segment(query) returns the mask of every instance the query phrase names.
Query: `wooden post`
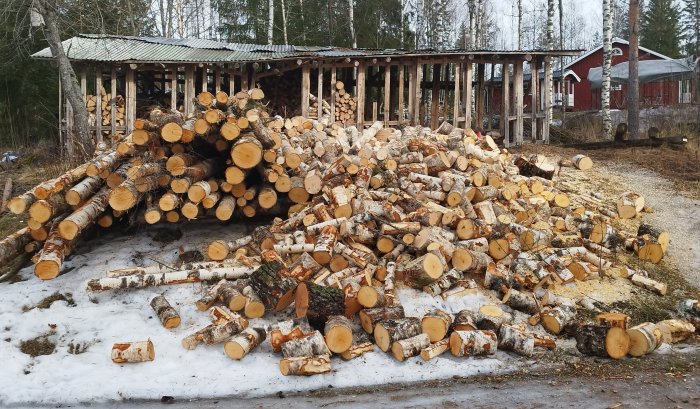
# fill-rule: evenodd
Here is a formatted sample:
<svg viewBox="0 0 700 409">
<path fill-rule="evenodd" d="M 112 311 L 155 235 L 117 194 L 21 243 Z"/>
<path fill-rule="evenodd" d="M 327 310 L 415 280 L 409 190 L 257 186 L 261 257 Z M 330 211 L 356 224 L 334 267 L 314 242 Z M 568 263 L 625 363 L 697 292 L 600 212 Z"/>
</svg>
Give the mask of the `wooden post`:
<svg viewBox="0 0 700 409">
<path fill-rule="evenodd" d="M 246 64 L 242 64 L 241 67 L 240 71 L 241 79 L 241 91 L 247 92 L 249 89 L 249 81 L 248 83 L 249 78 L 248 65 Z"/>
<path fill-rule="evenodd" d="M 110 74 L 110 88 L 111 98 L 109 102 L 110 104 L 111 127 L 110 130 L 112 134 L 116 134 L 116 107 L 115 102 L 117 90 L 117 86 L 116 67 L 112 66 Z"/>
<path fill-rule="evenodd" d="M 372 123 L 376 122 L 378 119 L 378 105 L 377 101 L 373 101 L 372 104 Z"/>
<path fill-rule="evenodd" d="M 318 67 L 317 86 L 317 100 L 318 104 L 317 111 L 317 118 L 321 120 L 322 114 L 322 109 L 323 103 L 322 105 L 323 95 L 323 65 L 319 63 Z"/>
<path fill-rule="evenodd" d="M 214 73 L 214 91 L 218 93 L 221 89 L 220 85 L 221 81 L 221 73 L 219 68 L 215 66 Z"/>
<path fill-rule="evenodd" d="M 86 68 L 82 66 L 80 74 L 80 84 L 81 90 L 83 97 L 83 101 L 87 101 L 87 75 Z"/>
<path fill-rule="evenodd" d="M 405 67 L 403 63 L 401 63 L 397 66 L 398 70 L 398 122 L 399 124 L 403 123 L 404 119 L 404 71 Z"/>
<path fill-rule="evenodd" d="M 187 66 L 185 73 L 185 91 L 184 95 L 185 103 L 185 114 L 186 116 L 190 114 L 194 111 L 195 85 L 195 66 L 191 64 Z"/>
<path fill-rule="evenodd" d="M 171 82 L 170 80 L 171 99 L 170 104 L 171 110 L 177 110 L 177 103 L 178 73 L 178 66 L 171 66 Z"/>
<path fill-rule="evenodd" d="M 102 132 L 102 95 L 101 90 L 103 89 L 102 82 L 102 72 L 99 66 L 95 70 L 95 89 L 96 105 L 95 109 L 96 123 L 96 134 L 95 141 L 99 143 L 103 141 Z"/>
<path fill-rule="evenodd" d="M 415 89 L 416 85 L 416 74 L 415 63 L 413 63 L 408 65 L 409 80 L 408 101 L 408 120 L 411 125 L 415 124 L 414 120 L 415 120 L 414 110 L 415 108 L 415 97 L 416 93 Z"/>
<path fill-rule="evenodd" d="M 514 66 L 514 99 L 513 103 L 516 116 L 516 120 L 514 130 L 514 135 L 515 145 L 522 145 L 523 141 L 523 134 L 524 122 L 523 118 L 524 114 L 524 83 L 523 62 L 519 60 Z"/>
<path fill-rule="evenodd" d="M 133 128 L 133 122 L 135 118 L 136 106 L 136 92 L 135 73 L 131 66 L 127 64 L 126 79 L 126 105 L 125 114 L 126 133 L 127 135 L 132 132 Z"/>
<path fill-rule="evenodd" d="M 544 81 L 544 102 L 545 116 L 542 127 L 543 140 L 545 144 L 549 144 L 549 128 L 551 123 L 552 117 L 552 87 L 551 80 L 550 76 L 545 74 Z M 545 57 L 544 68 L 545 73 L 549 72 L 549 68 L 552 66 L 551 57 Z"/>
<path fill-rule="evenodd" d="M 416 77 L 415 94 L 414 113 L 415 117 L 414 121 L 414 125 L 422 125 L 420 115 L 421 110 L 420 109 L 421 103 L 422 87 L 423 71 L 423 67 L 419 59 L 416 63 Z"/>
<path fill-rule="evenodd" d="M 484 92 L 485 70 L 485 64 L 482 63 L 477 65 L 477 86 L 476 107 L 475 106 L 476 113 L 476 120 L 475 127 L 477 130 L 482 129 L 483 125 L 484 109 Z"/>
<path fill-rule="evenodd" d="M 472 114 L 473 92 L 473 65 L 470 61 L 466 66 L 464 82 L 464 98 L 463 107 L 465 115 L 465 128 L 472 128 Z"/>
<path fill-rule="evenodd" d="M 534 57 L 530 64 L 531 68 L 531 122 L 532 120 L 531 129 L 531 135 L 532 141 L 536 141 L 538 134 L 537 117 L 539 109 L 539 103 L 537 94 L 538 90 L 538 65 L 537 61 Z"/>
<path fill-rule="evenodd" d="M 228 72 L 229 86 L 228 94 L 231 96 L 235 95 L 235 74 L 233 69 L 231 68 L 230 68 L 226 71 Z"/>
<path fill-rule="evenodd" d="M 331 69 L 330 93 L 330 104 L 331 118 L 331 122 L 335 122 L 335 99 L 337 78 L 336 77 L 337 74 L 335 66 L 332 66 Z"/>
<path fill-rule="evenodd" d="M 432 72 L 432 82 L 431 105 L 431 129 L 436 129 L 438 125 L 439 107 L 439 96 L 441 81 L 441 72 L 442 66 L 439 64 L 434 64 Z"/>
<path fill-rule="evenodd" d="M 302 66 L 302 75 L 301 104 L 302 116 L 306 118 L 309 114 L 309 104 L 310 82 L 310 67 L 307 63 L 306 65 Z"/>
<path fill-rule="evenodd" d="M 202 67 L 202 75 L 201 82 L 202 80 L 201 88 L 201 92 L 207 92 L 208 90 L 208 70 L 206 65 L 205 65 L 203 66 Z"/>
<path fill-rule="evenodd" d="M 64 127 L 62 121 L 64 117 L 63 111 L 64 109 L 64 105 L 62 88 L 60 78 L 58 81 L 58 108 L 59 106 L 58 115 L 58 119 L 59 141 L 59 147 L 61 156 L 63 156 L 65 147 L 64 142 Z"/>
<path fill-rule="evenodd" d="M 453 123 L 455 127 L 459 127 L 459 120 L 460 88 L 460 78 L 462 74 L 461 69 L 461 63 L 455 63 L 454 66 L 455 71 L 454 78 L 454 86 L 453 109 Z"/>
<path fill-rule="evenodd" d="M 390 119 L 390 108 L 391 104 L 390 95 L 391 83 L 390 85 L 391 77 L 391 65 L 385 65 L 384 78 L 384 125 L 387 126 Z"/>
<path fill-rule="evenodd" d="M 364 126 L 365 96 L 365 69 L 366 69 L 364 60 L 360 62 L 360 63 L 357 69 L 357 82 L 356 89 L 357 103 L 356 116 L 357 126 L 359 130 L 362 130 Z"/>
<path fill-rule="evenodd" d="M 509 86 L 510 88 L 509 68 L 510 64 L 502 64 L 502 96 L 500 118 L 501 132 L 504 138 L 504 147 L 510 147 L 510 113 L 509 111 L 510 105 Z M 493 82 L 493 77 L 490 81 Z"/>
<path fill-rule="evenodd" d="M 487 92 L 488 95 L 486 99 L 487 103 L 486 104 L 486 110 L 488 113 L 488 126 L 484 129 L 492 129 L 493 123 L 494 109 L 493 104 L 493 99 L 495 95 L 494 79 L 495 75 L 495 64 L 491 63 L 490 66 L 490 77 Z"/>
</svg>

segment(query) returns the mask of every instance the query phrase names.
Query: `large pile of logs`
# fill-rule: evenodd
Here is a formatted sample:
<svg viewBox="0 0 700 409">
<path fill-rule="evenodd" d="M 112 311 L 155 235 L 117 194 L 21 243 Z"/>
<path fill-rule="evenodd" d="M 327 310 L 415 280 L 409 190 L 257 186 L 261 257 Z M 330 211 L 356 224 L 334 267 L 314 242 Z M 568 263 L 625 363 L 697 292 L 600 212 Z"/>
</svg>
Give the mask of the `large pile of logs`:
<svg viewBox="0 0 700 409">
<path fill-rule="evenodd" d="M 427 361 L 448 350 L 455 356 L 491 355 L 499 348 L 530 357 L 537 347 L 554 348 L 554 339 L 536 336 L 535 325 L 557 336 L 575 336 L 582 353 L 615 358 L 651 349 L 638 341 L 651 338 L 645 326 L 629 328 L 627 317 L 603 316 L 594 324 L 580 322 L 575 301 L 555 296 L 548 288 L 601 278 L 612 266 L 626 272 L 631 282 L 663 296 L 666 287 L 643 272 L 620 264 L 613 256 L 618 247 L 627 248 L 647 260 L 658 262 L 668 246 L 668 234 L 647 226 L 632 235 L 617 229 L 616 207 L 639 215 L 639 196 L 629 194 L 618 203 L 571 191 L 542 159 L 514 156 L 498 147 L 491 138 L 445 124 L 436 131 L 420 127 L 384 128 L 381 121 L 364 130 L 330 121 L 327 110 L 319 119 L 270 117 L 266 112 L 261 89 L 229 95 L 204 93 L 197 96 L 198 113 L 191 117 L 158 109 L 135 121 L 133 132 L 112 150 L 11 200 L 9 210 L 29 215 L 28 227 L 0 241 L 0 263 L 18 256 L 31 241 L 45 243 L 35 258 L 35 273 L 44 280 L 58 276 L 63 260 L 90 226 L 109 226 L 115 217 L 155 224 L 210 217 L 224 221 L 261 215 L 277 216 L 269 226 L 258 227 L 247 237 L 209 242 L 206 253 L 212 261 L 187 265 L 177 272 L 158 266 L 115 271 L 87 282 L 90 291 L 197 282 L 213 283 L 196 307 L 211 312 L 212 324 L 183 338 L 184 348 L 221 343 L 231 359 L 241 359 L 267 338 L 275 352 L 283 352 L 279 370 L 287 376 L 329 372 L 332 353 L 348 360 L 373 350 L 372 342 L 401 361 L 419 355 Z M 452 314 L 434 308 L 422 317 L 406 316 L 396 291 L 407 286 L 449 300 L 479 288 L 497 298 L 494 303 Z M 288 310 L 292 306 L 298 320 L 278 323 L 269 330 L 248 327 L 248 320 Z M 151 303 L 165 328 L 177 328 L 180 316 L 164 298 L 155 297 Z M 667 342 L 677 340 L 690 327 L 666 323 Z M 697 303 L 683 308 L 696 315 Z"/>
</svg>

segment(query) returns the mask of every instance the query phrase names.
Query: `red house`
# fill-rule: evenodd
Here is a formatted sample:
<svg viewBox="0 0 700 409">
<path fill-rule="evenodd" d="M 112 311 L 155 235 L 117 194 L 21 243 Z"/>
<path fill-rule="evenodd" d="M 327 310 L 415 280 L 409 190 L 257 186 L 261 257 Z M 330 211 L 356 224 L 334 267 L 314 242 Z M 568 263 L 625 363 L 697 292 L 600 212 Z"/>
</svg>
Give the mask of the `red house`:
<svg viewBox="0 0 700 409">
<path fill-rule="evenodd" d="M 597 110 L 601 109 L 601 89 L 593 89 L 587 79 L 589 69 L 602 66 L 603 56 L 603 45 L 587 52 L 564 67 L 565 75 L 565 83 L 569 88 L 570 95 L 568 109 L 578 111 Z M 691 102 L 691 80 L 667 80 L 640 84 L 640 103 L 641 107 L 668 106 Z M 613 41 L 613 49 L 612 66 L 629 60 L 629 42 L 615 37 Z M 627 109 L 627 85 L 613 85 L 611 91 L 611 109 Z M 671 58 L 644 47 L 639 47 L 639 60 L 671 60 Z M 554 95 L 558 93 L 558 81 L 555 80 L 554 88 Z"/>
</svg>

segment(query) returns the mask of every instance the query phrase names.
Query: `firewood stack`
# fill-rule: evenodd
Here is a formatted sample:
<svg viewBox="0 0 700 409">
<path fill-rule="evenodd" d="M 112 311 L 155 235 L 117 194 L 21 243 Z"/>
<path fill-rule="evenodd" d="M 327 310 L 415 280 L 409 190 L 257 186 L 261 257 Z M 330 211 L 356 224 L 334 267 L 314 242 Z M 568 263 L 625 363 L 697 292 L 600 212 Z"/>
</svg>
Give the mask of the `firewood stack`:
<svg viewBox="0 0 700 409">
<path fill-rule="evenodd" d="M 351 123 L 355 122 L 355 115 L 357 104 L 357 97 L 353 97 L 345 88 L 344 82 L 340 81 L 336 81 L 335 99 L 335 121 L 343 123 Z"/>
<path fill-rule="evenodd" d="M 261 215 L 278 216 L 270 226 L 258 227 L 250 236 L 208 243 L 206 252 L 212 261 L 192 264 L 180 271 L 161 270 L 159 266 L 115 271 L 89 282 L 87 290 L 96 291 L 202 281 L 215 284 L 196 305 L 201 310 L 209 309 L 213 324 L 184 338 L 184 347 L 225 342 L 226 355 L 239 360 L 266 339 L 283 355 L 279 370 L 286 375 L 329 372 L 332 353 L 349 360 L 373 349 L 371 341 L 400 361 L 419 355 L 428 360 L 449 349 L 454 356 L 492 355 L 499 348 L 530 356 L 536 347 L 554 347 L 554 339 L 536 335 L 533 326 L 539 325 L 555 336 L 577 334 L 583 350 L 616 358 L 628 354 L 627 320 L 604 320 L 589 327 L 578 325 L 576 301 L 555 296 L 549 287 L 599 279 L 613 268 L 625 272 L 631 282 L 663 296 L 666 286 L 647 277 L 646 273 L 617 263 L 613 251 L 622 246 L 639 253 L 653 243 L 655 257 L 666 252 L 667 234 L 646 226 L 633 236 L 613 227 L 617 215 L 608 204 L 571 191 L 553 179 L 555 171 L 538 158 L 515 157 L 490 139 L 444 123 L 436 132 L 423 127 L 384 128 L 380 121 L 363 130 L 332 123 L 326 114 L 319 119 L 270 117 L 263 106 L 264 91 L 254 89 L 234 95 L 202 93 L 197 97 L 198 115 L 185 119 L 180 113 L 156 109 L 134 123 L 135 131 L 110 151 L 11 200 L 9 210 L 29 214 L 28 227 L 0 241 L 0 263 L 17 256 L 31 243 L 44 242 L 36 257 L 35 274 L 42 279 L 56 278 L 66 255 L 73 250 L 82 233 L 94 224 L 107 228 L 115 217 L 141 218 L 150 224 L 211 217 L 224 221 Z M 421 317 L 407 317 L 396 290 L 406 286 L 449 300 L 481 287 L 498 297 L 497 302 L 454 315 L 436 309 Z M 249 327 L 248 320 L 274 314 L 292 307 L 300 321 L 280 323 L 270 331 Z M 164 299 L 154 307 L 164 323 L 178 315 Z M 520 312 L 530 319 L 515 320 Z"/>
<path fill-rule="evenodd" d="M 86 95 L 86 107 L 89 114 L 89 124 L 94 127 L 97 121 L 101 121 L 101 126 L 110 126 L 112 113 L 111 110 L 111 105 L 114 101 L 115 109 L 115 124 L 120 127 L 125 126 L 125 101 L 122 95 L 116 95 L 113 99 L 111 94 L 102 89 L 100 96 L 92 95 Z M 97 104 L 97 98 L 100 98 L 101 112 L 96 112 Z"/>
</svg>

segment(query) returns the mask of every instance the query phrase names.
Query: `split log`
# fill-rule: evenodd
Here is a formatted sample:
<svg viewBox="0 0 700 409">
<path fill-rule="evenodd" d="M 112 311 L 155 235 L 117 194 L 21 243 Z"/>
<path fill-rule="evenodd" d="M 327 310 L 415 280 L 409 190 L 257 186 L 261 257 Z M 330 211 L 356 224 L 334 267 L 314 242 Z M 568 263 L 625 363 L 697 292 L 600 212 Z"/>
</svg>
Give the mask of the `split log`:
<svg viewBox="0 0 700 409">
<path fill-rule="evenodd" d="M 313 331 L 308 322 L 307 317 L 297 318 L 298 319 L 284 321 L 276 323 L 272 328 L 269 336 L 271 347 L 274 352 L 280 352 L 283 344 L 289 340 L 301 338 L 312 333 Z"/>
<path fill-rule="evenodd" d="M 280 371 L 284 376 L 295 375 L 304 375 L 306 376 L 330 372 L 331 368 L 330 363 L 330 355 L 321 355 L 317 356 L 309 356 L 301 357 L 283 358 L 280 362 Z"/>
<path fill-rule="evenodd" d="M 663 341 L 663 332 L 653 323 L 646 322 L 626 330 L 629 337 L 629 353 L 631 356 L 638 357 L 651 353 L 661 345 Z"/>
<path fill-rule="evenodd" d="M 288 277 L 281 277 L 279 274 L 285 267 L 277 260 L 265 263 L 252 273 L 249 280 L 249 284 L 268 309 L 275 311 L 281 311 L 291 304 L 294 299 L 294 291 L 297 285 L 295 281 Z"/>
<path fill-rule="evenodd" d="M 236 360 L 240 360 L 259 345 L 266 339 L 266 334 L 264 329 L 260 328 L 246 328 L 224 344 L 224 353 L 230 358 Z"/>
<path fill-rule="evenodd" d="M 329 317 L 337 315 L 343 315 L 345 311 L 345 295 L 341 289 L 322 286 L 309 281 L 298 284 L 295 300 L 296 316 L 301 317 L 306 316 L 310 324 L 315 328 L 323 328 Z"/>
<path fill-rule="evenodd" d="M 447 313 L 438 309 L 434 309 L 426 314 L 421 320 L 421 331 L 429 335 L 431 343 L 433 343 L 445 338 L 452 324 L 452 317 Z M 378 336 L 375 328 L 375 338 Z"/>
<path fill-rule="evenodd" d="M 383 308 L 365 309 L 360 311 L 359 316 L 362 327 L 367 334 L 372 334 L 377 323 L 393 319 L 404 318 L 404 308 L 400 305 L 392 305 L 394 306 L 381 307 Z"/>
<path fill-rule="evenodd" d="M 374 328 L 373 334 L 377 345 L 382 351 L 387 352 L 392 346 L 395 341 L 410 338 L 421 333 L 421 324 L 419 319 L 414 317 L 391 319 L 377 323 Z"/>
<path fill-rule="evenodd" d="M 648 235 L 655 240 L 654 241 L 660 245 L 663 252 L 666 253 L 667 249 L 670 242 L 670 237 L 668 232 L 658 229 L 650 225 L 646 224 L 641 224 L 637 231 L 637 237 Z"/>
<path fill-rule="evenodd" d="M 453 356 L 459 357 L 463 357 L 487 355 L 492 355 L 496 353 L 498 345 L 497 337 L 494 332 L 486 330 L 477 330 L 473 331 L 453 331 L 449 338 L 450 350 Z"/>
<path fill-rule="evenodd" d="M 433 296 L 436 296 L 453 287 L 458 281 L 463 279 L 463 274 L 458 268 L 454 268 L 443 274 L 439 279 L 424 287 L 423 291 Z"/>
<path fill-rule="evenodd" d="M 239 333 L 243 330 L 248 327 L 248 321 L 235 313 L 234 319 L 219 325 L 212 324 L 186 337 L 182 340 L 182 344 L 186 349 L 191 350 L 196 348 L 198 344 L 203 343 L 209 345 L 223 342 L 235 335 Z"/>
<path fill-rule="evenodd" d="M 111 352 L 111 358 L 114 363 L 128 363 L 153 361 L 155 357 L 155 353 L 153 343 L 149 340 L 137 342 L 117 343 L 113 344 Z"/>
<path fill-rule="evenodd" d="M 345 352 L 352 346 L 353 340 L 353 336 L 352 325 L 349 319 L 342 315 L 338 315 L 334 316 L 330 316 L 326 322 L 324 328 L 325 341 L 331 352 L 338 354 Z"/>
<path fill-rule="evenodd" d="M 440 259 L 435 255 L 431 253 L 428 253 L 420 257 L 397 266 L 397 272 L 403 276 L 405 282 L 409 285 L 416 288 L 421 288 L 431 283 L 439 278 L 443 274 L 444 266 Z"/>
<path fill-rule="evenodd" d="M 534 352 L 535 342 L 535 338 L 532 334 L 528 334 L 514 326 L 505 324 L 500 327 L 498 342 L 498 347 L 503 350 L 512 351 L 520 355 L 527 356 L 532 356 Z"/>
<path fill-rule="evenodd" d="M 425 361 L 428 361 L 440 355 L 449 349 L 449 338 L 445 338 L 434 343 L 423 349 L 420 353 L 421 358 Z"/>
<path fill-rule="evenodd" d="M 313 331 L 312 333 L 299 338 L 290 340 L 282 344 L 282 353 L 285 358 L 301 357 L 306 356 L 329 355 L 330 351 L 328 348 L 322 335 L 319 331 Z"/>
<path fill-rule="evenodd" d="M 635 274 L 630 277 L 630 281 L 636 286 L 644 288 L 657 294 L 661 296 L 665 295 L 667 291 L 667 285 L 639 274 Z"/>
<path fill-rule="evenodd" d="M 165 328 L 170 329 L 178 327 L 181 321 L 180 317 L 176 310 L 174 309 L 163 295 L 155 295 L 150 301 L 150 305 L 158 317 Z"/>
<path fill-rule="evenodd" d="M 476 314 L 467 309 L 465 309 L 458 312 L 455 316 L 451 327 L 451 331 L 468 331 L 477 330 L 475 315 Z"/>
<path fill-rule="evenodd" d="M 689 338 L 696 331 L 696 327 L 688 321 L 683 319 L 669 319 L 656 323 L 656 327 L 662 332 L 662 342 L 671 344 L 683 341 Z"/>
<path fill-rule="evenodd" d="M 636 193 L 632 192 L 624 192 L 620 197 L 617 202 L 617 211 L 620 218 L 627 219 L 633 218 L 644 209 L 645 201 L 643 197 Z"/>
<path fill-rule="evenodd" d="M 561 332 L 567 324 L 571 323 L 575 317 L 576 309 L 574 305 L 561 305 L 550 309 L 542 313 L 542 326 L 549 332 L 555 335 L 561 333 Z"/>
<path fill-rule="evenodd" d="M 406 360 L 408 358 L 419 355 L 421 351 L 430 346 L 429 335 L 421 333 L 412 337 L 396 341 L 392 343 L 391 350 L 392 354 L 397 360 L 402 361 Z"/>
</svg>

